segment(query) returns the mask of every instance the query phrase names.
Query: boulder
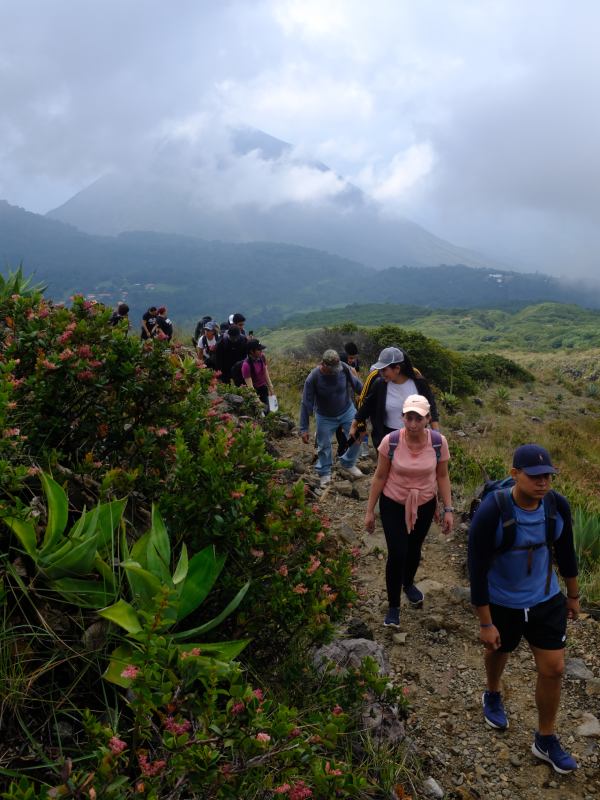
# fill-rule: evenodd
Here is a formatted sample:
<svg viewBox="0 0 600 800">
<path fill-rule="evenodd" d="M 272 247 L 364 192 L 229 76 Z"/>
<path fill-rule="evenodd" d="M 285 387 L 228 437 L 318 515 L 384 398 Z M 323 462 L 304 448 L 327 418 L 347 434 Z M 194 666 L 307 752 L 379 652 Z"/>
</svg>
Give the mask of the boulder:
<svg viewBox="0 0 600 800">
<path fill-rule="evenodd" d="M 581 717 L 582 722 L 576 729 L 576 734 L 579 736 L 600 738 L 600 721 L 592 714 L 588 712 L 584 712 Z"/>
<path fill-rule="evenodd" d="M 565 674 L 572 678 L 583 680 L 589 680 L 594 678 L 594 674 L 589 670 L 582 658 L 565 658 Z"/>
<path fill-rule="evenodd" d="M 384 675 L 388 674 L 389 670 L 384 648 L 381 644 L 364 638 L 356 639 L 337 639 L 332 642 L 317 649 L 313 655 L 313 663 L 319 671 L 323 671 L 329 661 L 336 664 L 336 672 L 341 675 L 349 668 L 358 668 L 365 657 L 370 657 L 378 664 L 380 674 Z"/>
</svg>

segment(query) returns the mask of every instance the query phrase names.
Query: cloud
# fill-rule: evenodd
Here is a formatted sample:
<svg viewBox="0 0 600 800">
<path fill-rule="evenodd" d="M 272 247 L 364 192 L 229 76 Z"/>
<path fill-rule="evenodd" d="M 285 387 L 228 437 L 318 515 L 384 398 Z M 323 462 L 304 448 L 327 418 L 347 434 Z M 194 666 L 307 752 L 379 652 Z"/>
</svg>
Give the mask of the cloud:
<svg viewBox="0 0 600 800">
<path fill-rule="evenodd" d="M 595 1 L 491 0 L 487 3 L 396 0 L 330 0 L 220 0 L 218 4 L 181 0 L 173 6 L 158 0 L 52 0 L 24 0 L 4 4 L 0 34 L 0 196 L 40 212 L 47 210 L 105 172 L 154 164 L 160 151 L 163 164 L 184 160 L 173 173 L 185 177 L 185 157 L 190 159 L 188 172 L 198 176 L 201 165 L 209 165 L 218 202 L 256 197 L 269 204 L 295 198 L 304 202 L 327 202 L 345 190 L 344 176 L 374 196 L 386 214 L 405 213 L 450 240 L 491 251 L 501 248 L 518 262 L 520 252 L 545 267 L 562 270 L 566 253 L 573 253 L 573 268 L 593 269 L 597 259 L 600 163 L 599 52 L 596 39 L 600 8 Z M 226 128 L 241 124 L 257 127 L 294 145 L 295 155 L 275 166 L 247 154 L 236 168 L 229 161 Z M 299 159 L 320 158 L 332 168 L 330 175 L 298 164 Z"/>
</svg>

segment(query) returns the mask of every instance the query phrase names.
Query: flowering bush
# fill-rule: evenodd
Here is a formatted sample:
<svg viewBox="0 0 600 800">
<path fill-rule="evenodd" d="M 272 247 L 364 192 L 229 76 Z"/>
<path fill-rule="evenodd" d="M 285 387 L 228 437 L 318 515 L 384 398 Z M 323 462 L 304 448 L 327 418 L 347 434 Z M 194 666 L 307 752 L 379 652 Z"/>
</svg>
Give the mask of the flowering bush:
<svg viewBox="0 0 600 800">
<path fill-rule="evenodd" d="M 202 368 L 178 346 L 156 341 L 143 342 L 108 324 L 108 311 L 77 296 L 69 309 L 53 304 L 35 292 L 0 296 L 0 386 L 0 515 L 12 521 L 2 528 L 2 570 L 6 577 L 0 601 L 4 608 L 5 635 L 0 645 L 0 663 L 11 664 L 19 652 L 18 667 L 8 676 L 3 725 L 11 740 L 38 742 L 32 752 L 53 764 L 61 752 L 78 758 L 75 770 L 68 763 L 45 774 L 49 796 L 161 797 L 183 785 L 187 796 L 233 798 L 253 794 L 260 783 L 266 796 L 310 797 L 350 796 L 365 779 L 347 764 L 340 743 L 354 724 L 346 701 L 313 702 L 310 712 L 300 713 L 247 684 L 226 640 L 203 652 L 201 645 L 173 646 L 179 621 L 169 593 L 154 617 L 146 608 L 135 608 L 147 634 L 129 645 L 117 685 L 130 687 L 126 696 L 101 679 L 114 645 L 114 631 L 77 592 L 58 594 L 52 582 L 36 576 L 39 543 L 56 521 L 39 506 L 37 473 L 41 467 L 55 475 L 50 487 L 68 484 L 69 507 L 61 513 L 62 530 L 101 500 L 110 507 L 116 497 L 125 497 L 122 533 L 110 558 L 94 559 L 94 569 L 110 587 L 134 575 L 153 501 L 165 519 L 164 535 L 193 558 L 211 544 L 228 561 L 217 588 L 185 621 L 186 629 L 197 629 L 222 611 L 249 581 L 249 590 L 221 637 L 254 637 L 245 657 L 274 668 L 285 651 L 298 652 L 325 631 L 355 597 L 350 583 L 352 557 L 328 535 L 328 522 L 306 501 L 303 484 L 285 485 L 282 466 L 267 453 L 254 398 L 245 397 L 242 417 L 233 416 L 212 372 Z M 157 547 L 138 568 L 171 569 L 165 548 Z M 55 709 L 59 697 L 73 735 L 63 740 Z M 87 739 L 77 723 L 85 707 L 96 709 L 99 722 L 86 712 Z M 157 615 L 169 612 L 173 632 L 157 626 Z M 10 797 L 26 797 L 30 786 L 13 783 Z M 168 586 L 167 592 L 175 591 L 181 574 L 177 567 Z M 33 720 L 42 717 L 23 733 L 22 720 Z M 121 604 L 122 623 L 130 611 Z M 118 560 L 130 555 L 127 568 Z"/>
</svg>

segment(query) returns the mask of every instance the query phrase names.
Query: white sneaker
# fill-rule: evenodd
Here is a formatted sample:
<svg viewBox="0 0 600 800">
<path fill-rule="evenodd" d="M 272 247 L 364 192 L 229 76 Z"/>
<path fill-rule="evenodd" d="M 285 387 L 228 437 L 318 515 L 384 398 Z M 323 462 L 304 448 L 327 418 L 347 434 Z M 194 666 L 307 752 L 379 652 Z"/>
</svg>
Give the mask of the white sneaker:
<svg viewBox="0 0 600 800">
<path fill-rule="evenodd" d="M 350 476 L 354 478 L 359 478 L 364 477 L 364 474 L 357 466 L 347 467 L 339 465 L 339 470 L 345 475 Z"/>
<path fill-rule="evenodd" d="M 321 475 L 319 484 L 321 489 L 325 488 L 331 481 L 331 474 Z"/>
</svg>

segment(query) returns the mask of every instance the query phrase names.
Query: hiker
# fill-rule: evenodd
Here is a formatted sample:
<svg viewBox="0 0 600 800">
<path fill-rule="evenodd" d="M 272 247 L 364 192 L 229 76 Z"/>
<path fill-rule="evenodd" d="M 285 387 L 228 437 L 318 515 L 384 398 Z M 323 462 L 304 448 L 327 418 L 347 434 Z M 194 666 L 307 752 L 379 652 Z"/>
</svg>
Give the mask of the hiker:
<svg viewBox="0 0 600 800">
<path fill-rule="evenodd" d="M 426 397 L 430 407 L 431 428 L 439 429 L 439 419 L 434 396 L 425 378 L 415 370 L 407 353 L 400 348 L 389 347 L 382 350 L 376 363 L 372 365 L 370 372 L 358 402 L 358 410 L 350 430 L 350 436 L 355 437 L 366 429 L 366 420 L 370 418 L 372 426 L 372 438 L 374 446 L 378 448 L 384 436 L 394 430 L 402 428 L 404 424 L 403 405 L 408 396 L 418 394 Z M 377 378 L 373 374 L 375 370 L 379 371 Z"/>
<path fill-rule="evenodd" d="M 246 332 L 244 328 L 244 323 L 245 325 L 246 320 L 245 316 L 241 313 L 237 312 L 230 316 L 230 323 L 231 323 L 230 327 L 237 326 L 239 329 L 242 335 L 246 336 Z"/>
<path fill-rule="evenodd" d="M 357 345 L 353 342 L 348 342 L 344 344 L 344 349 L 340 356 L 341 360 L 359 373 L 360 369 L 359 353 Z"/>
<path fill-rule="evenodd" d="M 535 698 L 538 712 L 538 726 L 532 746 L 533 755 L 548 763 L 560 774 L 566 774 L 578 768 L 575 759 L 562 748 L 554 732 L 561 692 L 567 619 L 576 619 L 580 611 L 576 561 L 570 508 L 567 499 L 551 489 L 552 476 L 557 473 L 547 450 L 535 443 L 519 446 L 514 452 L 510 473 L 514 481 L 513 487 L 492 492 L 484 498 L 473 519 L 469 533 L 469 567 L 472 601 L 479 619 L 481 641 L 485 648 L 484 658 L 488 689 L 482 695 L 484 719 L 491 728 L 505 730 L 509 725 L 500 690 L 500 680 L 510 653 L 516 649 L 522 636 L 526 638 L 534 657 L 537 671 Z M 566 586 L 566 597 L 562 594 L 552 564 L 553 553 Z"/>
<path fill-rule="evenodd" d="M 146 340 L 152 338 L 156 324 L 157 310 L 156 306 L 151 306 L 144 314 L 142 318 L 141 333 L 141 339 Z"/>
<path fill-rule="evenodd" d="M 245 358 L 247 354 L 247 339 L 241 332 L 237 325 L 231 325 L 216 346 L 215 357 L 217 368 L 220 372 L 219 380 L 224 383 L 231 383 L 231 369 L 233 365 Z"/>
<path fill-rule="evenodd" d="M 217 369 L 217 364 L 216 353 L 218 344 L 221 338 L 218 332 L 218 324 L 212 320 L 209 320 L 204 323 L 203 331 L 197 341 L 197 348 L 199 356 L 206 367 L 215 370 Z"/>
<path fill-rule="evenodd" d="M 127 324 L 126 331 L 130 330 L 129 329 L 129 318 L 128 320 L 129 307 L 126 303 L 120 302 L 117 307 L 116 311 L 114 311 L 109 320 L 109 324 L 113 326 L 117 326 L 121 321 L 125 320 Z"/>
<path fill-rule="evenodd" d="M 265 414 L 269 413 L 269 396 L 274 394 L 273 386 L 270 378 L 266 361 L 263 355 L 263 351 L 267 348 L 256 339 L 248 340 L 247 349 L 248 354 L 241 367 L 241 374 L 247 386 L 254 388 L 258 396 L 265 407 Z"/>
<path fill-rule="evenodd" d="M 206 323 L 212 321 L 213 318 L 209 315 L 205 315 L 197 322 L 192 339 L 194 346 L 199 349 L 199 341 L 206 329 Z M 218 329 L 218 326 L 215 322 L 215 328 Z"/>
<path fill-rule="evenodd" d="M 309 417 L 314 411 L 316 423 L 316 432 L 318 456 L 315 467 L 320 479 L 320 487 L 324 488 L 331 480 L 332 458 L 331 438 L 340 424 L 347 436 L 356 410 L 348 390 L 360 392 L 362 385 L 360 381 L 340 359 L 339 353 L 329 348 L 323 354 L 320 364 L 311 371 L 305 381 L 301 404 L 300 431 L 303 442 L 307 444 L 309 440 Z M 353 478 L 363 477 L 361 470 L 355 465 L 361 445 L 356 441 L 337 461 L 340 471 L 347 476 Z"/>
<path fill-rule="evenodd" d="M 171 341 L 173 334 L 173 325 L 167 314 L 167 310 L 165 306 L 157 308 L 156 323 L 153 330 L 152 335 L 155 338 L 163 339 L 169 341 Z"/>
<path fill-rule="evenodd" d="M 438 431 L 427 428 L 431 418 L 430 403 L 426 397 L 416 394 L 406 398 L 403 405 L 403 428 L 385 435 L 377 448 L 379 452 L 377 466 L 371 485 L 365 518 L 365 529 L 372 534 L 375 529 L 375 507 L 379 499 L 380 514 L 388 551 L 386 566 L 386 584 L 389 608 L 384 618 L 383 626 L 400 627 L 400 597 L 402 588 L 411 606 L 421 607 L 425 595 L 413 582 L 420 562 L 422 545 L 431 525 L 436 508 L 438 490 L 442 498 L 444 509 L 442 528 L 444 534 L 450 533 L 453 527 L 453 508 L 451 504 L 451 487 L 448 471 L 449 451 L 446 439 Z"/>
</svg>

